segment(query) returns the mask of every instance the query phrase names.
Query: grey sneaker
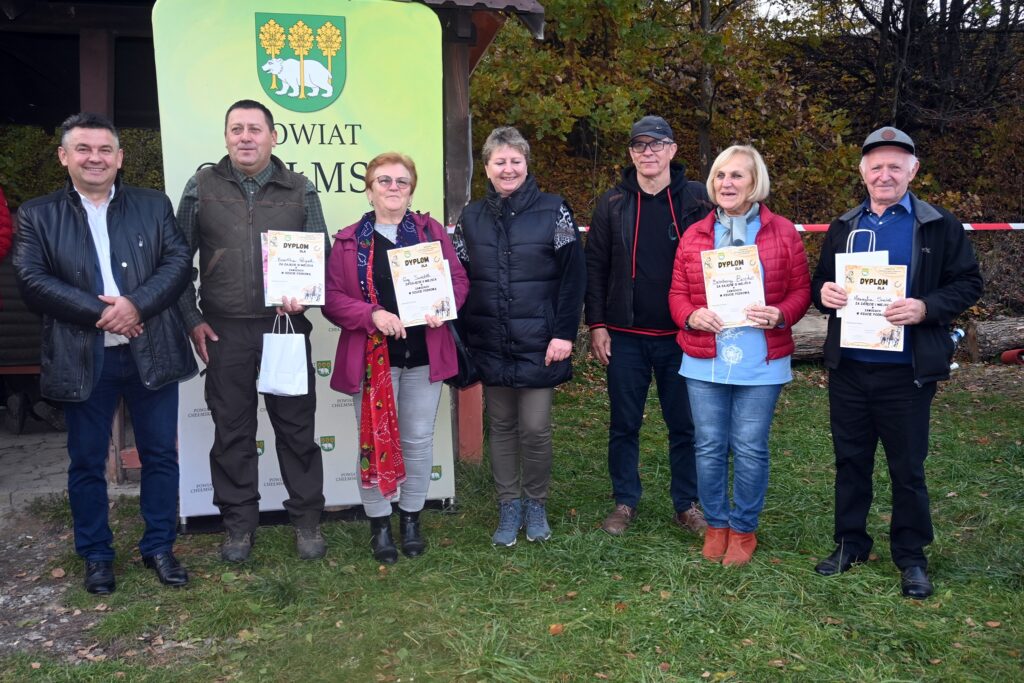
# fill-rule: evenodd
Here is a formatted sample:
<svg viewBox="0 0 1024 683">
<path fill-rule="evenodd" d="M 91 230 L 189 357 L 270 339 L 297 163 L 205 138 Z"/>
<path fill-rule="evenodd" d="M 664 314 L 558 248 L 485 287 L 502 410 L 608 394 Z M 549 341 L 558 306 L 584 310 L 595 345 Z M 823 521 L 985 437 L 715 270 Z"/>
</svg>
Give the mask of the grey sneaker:
<svg viewBox="0 0 1024 683">
<path fill-rule="evenodd" d="M 228 531 L 220 547 L 221 557 L 224 562 L 238 563 L 245 562 L 249 557 L 254 541 L 254 536 L 253 532 L 234 532 Z"/>
<path fill-rule="evenodd" d="M 320 559 L 324 557 L 326 553 L 326 544 L 321 532 L 319 525 L 308 528 L 295 528 L 296 547 L 299 558 L 303 560 L 311 560 Z"/>
<path fill-rule="evenodd" d="M 509 501 L 501 502 L 499 506 L 499 520 L 497 529 L 492 537 L 492 543 L 496 546 L 512 547 L 516 544 L 518 531 L 523 527 L 523 521 L 522 500 L 517 499 Z"/>
<path fill-rule="evenodd" d="M 538 541 L 547 541 L 551 536 L 551 530 L 547 519 L 545 502 L 528 498 L 525 503 L 526 507 L 525 515 L 526 519 L 526 539 L 531 542 Z"/>
</svg>

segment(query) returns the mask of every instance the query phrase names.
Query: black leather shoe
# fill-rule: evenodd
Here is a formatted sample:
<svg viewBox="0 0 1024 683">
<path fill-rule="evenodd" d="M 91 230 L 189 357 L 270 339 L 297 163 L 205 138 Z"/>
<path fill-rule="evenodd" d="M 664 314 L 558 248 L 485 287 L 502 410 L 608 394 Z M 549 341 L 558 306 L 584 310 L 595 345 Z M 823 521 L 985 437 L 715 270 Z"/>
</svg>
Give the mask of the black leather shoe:
<svg viewBox="0 0 1024 683">
<path fill-rule="evenodd" d="M 178 561 L 171 551 L 143 558 L 144 565 L 154 570 L 162 584 L 174 587 L 180 587 L 188 584 L 188 575 L 186 570 Z"/>
<path fill-rule="evenodd" d="M 915 599 L 925 599 L 933 594 L 933 586 L 924 568 L 919 566 L 913 566 L 901 569 L 901 587 L 903 596 Z"/>
<path fill-rule="evenodd" d="M 421 534 L 420 521 L 420 511 L 412 512 L 401 510 L 399 511 L 400 525 L 401 547 L 403 554 L 410 558 L 420 556 L 426 552 L 426 543 Z"/>
<path fill-rule="evenodd" d="M 110 561 L 86 561 L 84 584 L 85 589 L 90 593 L 100 595 L 107 595 L 113 593 L 116 587 L 116 583 L 113 568 L 113 563 Z"/>
<path fill-rule="evenodd" d="M 853 564 L 865 562 L 868 558 L 866 553 L 862 555 L 854 554 L 842 546 L 838 546 L 829 556 L 816 565 L 815 571 L 821 575 L 826 576 L 830 576 L 846 572 L 851 568 Z"/>
<path fill-rule="evenodd" d="M 371 517 L 371 536 L 370 541 L 373 557 L 379 562 L 386 564 L 394 564 L 398 559 L 398 551 L 393 538 L 391 527 L 391 515 L 381 517 Z"/>
</svg>

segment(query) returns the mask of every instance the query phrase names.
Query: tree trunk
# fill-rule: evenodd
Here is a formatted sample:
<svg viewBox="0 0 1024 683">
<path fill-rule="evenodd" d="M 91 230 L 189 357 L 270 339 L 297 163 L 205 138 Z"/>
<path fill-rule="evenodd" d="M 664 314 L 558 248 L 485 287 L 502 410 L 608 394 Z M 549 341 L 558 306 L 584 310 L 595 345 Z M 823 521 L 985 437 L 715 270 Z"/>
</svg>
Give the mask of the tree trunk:
<svg viewBox="0 0 1024 683">
<path fill-rule="evenodd" d="M 811 307 L 807 314 L 793 327 L 793 336 L 795 347 L 792 357 L 795 360 L 820 360 L 823 356 L 823 350 L 827 329 L 828 316 L 820 313 L 816 308 Z"/>
<path fill-rule="evenodd" d="M 972 322 L 968 327 L 966 337 L 968 354 L 972 361 L 983 360 L 990 360 L 1008 349 L 1024 348 L 1024 318 L 999 316 L 991 320 L 981 320 Z"/>
</svg>

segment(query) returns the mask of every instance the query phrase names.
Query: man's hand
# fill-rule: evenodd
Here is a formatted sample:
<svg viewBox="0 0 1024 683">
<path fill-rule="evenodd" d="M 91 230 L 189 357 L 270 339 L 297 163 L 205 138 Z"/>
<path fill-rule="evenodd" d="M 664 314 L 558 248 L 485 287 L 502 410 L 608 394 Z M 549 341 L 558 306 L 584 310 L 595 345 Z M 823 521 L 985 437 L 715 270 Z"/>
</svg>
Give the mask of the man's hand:
<svg viewBox="0 0 1024 683">
<path fill-rule="evenodd" d="M 910 298 L 905 298 L 894 301 L 885 311 L 884 315 L 887 321 L 895 325 L 915 325 L 921 323 L 924 319 L 926 315 L 926 305 L 922 300 Z"/>
<path fill-rule="evenodd" d="M 558 362 L 567 359 L 572 353 L 573 344 L 571 341 L 553 338 L 548 345 L 545 357 L 545 365 L 549 366 L 554 362 Z"/>
<path fill-rule="evenodd" d="M 204 322 L 197 325 L 191 330 L 190 335 L 195 348 L 202 361 L 208 365 L 209 359 L 207 347 L 207 341 L 214 342 L 219 341 L 219 337 L 208 323 Z"/>
<path fill-rule="evenodd" d="M 386 336 L 392 336 L 397 339 L 405 339 L 407 335 L 404 325 L 399 317 L 383 309 L 378 309 L 372 313 L 372 321 L 379 331 Z"/>
<path fill-rule="evenodd" d="M 590 331 L 590 346 L 591 354 L 603 365 L 607 366 L 610 362 L 611 350 L 610 334 L 606 328 L 595 328 Z"/>
<path fill-rule="evenodd" d="M 99 295 L 98 299 L 109 305 L 104 310 L 96 324 L 96 327 L 105 331 L 130 337 L 138 336 L 141 332 L 140 317 L 137 309 L 130 300 L 122 296 L 116 296 Z"/>
<path fill-rule="evenodd" d="M 847 302 L 847 294 L 845 290 L 837 284 L 833 282 L 827 282 L 823 284 L 821 291 L 821 300 L 823 305 L 829 308 L 836 309 L 844 307 Z"/>
<path fill-rule="evenodd" d="M 299 314 L 304 312 L 305 308 L 303 305 L 299 304 L 297 298 L 292 298 L 289 300 L 286 296 L 282 296 L 282 305 L 275 308 L 278 315 L 291 314 Z"/>
</svg>

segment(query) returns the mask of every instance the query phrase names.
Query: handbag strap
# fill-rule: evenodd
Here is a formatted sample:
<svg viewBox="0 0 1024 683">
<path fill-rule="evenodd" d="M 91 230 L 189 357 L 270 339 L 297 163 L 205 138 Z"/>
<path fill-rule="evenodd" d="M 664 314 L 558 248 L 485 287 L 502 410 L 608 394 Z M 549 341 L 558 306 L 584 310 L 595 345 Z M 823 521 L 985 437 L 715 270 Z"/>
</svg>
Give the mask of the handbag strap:
<svg viewBox="0 0 1024 683">
<path fill-rule="evenodd" d="M 277 334 L 295 334 L 295 330 L 289 314 L 278 314 L 275 318 L 274 327 L 273 325 L 272 333 Z M 281 329 L 281 320 L 282 316 L 285 320 L 284 329 Z"/>
<path fill-rule="evenodd" d="M 868 247 L 866 251 L 871 252 L 875 252 L 876 238 L 876 233 L 872 230 L 857 228 L 858 229 L 851 230 L 847 237 L 846 248 L 846 253 L 852 253 L 856 234 L 859 233 L 868 233 Z"/>
</svg>

